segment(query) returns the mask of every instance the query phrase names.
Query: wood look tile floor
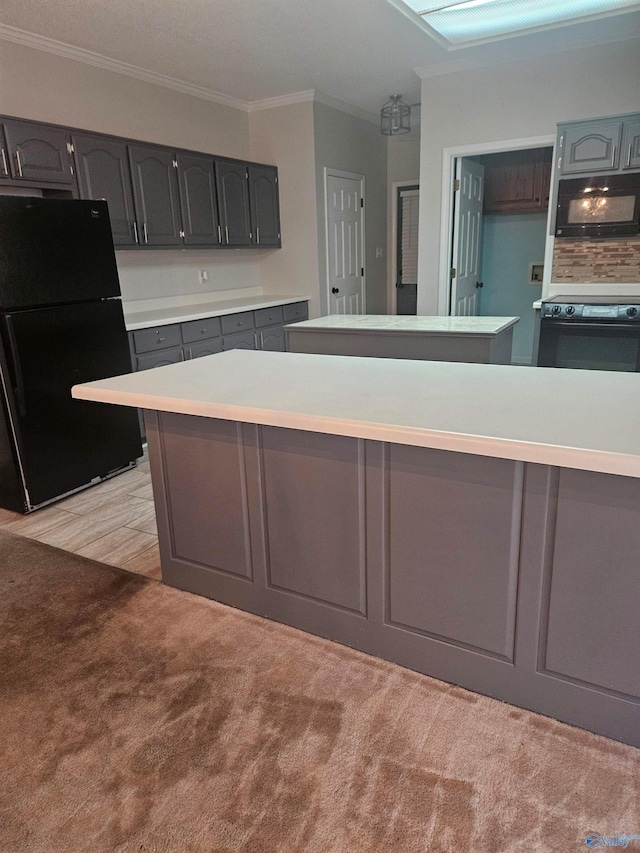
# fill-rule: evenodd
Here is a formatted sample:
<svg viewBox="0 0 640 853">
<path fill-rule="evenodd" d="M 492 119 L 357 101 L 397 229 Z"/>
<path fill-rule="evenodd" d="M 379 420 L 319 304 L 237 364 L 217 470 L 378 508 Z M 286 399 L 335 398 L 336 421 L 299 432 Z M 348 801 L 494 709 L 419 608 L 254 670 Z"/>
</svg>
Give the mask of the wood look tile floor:
<svg viewBox="0 0 640 853">
<path fill-rule="evenodd" d="M 86 557 L 160 580 L 161 575 L 156 523 L 148 459 L 145 454 L 135 468 L 28 515 L 24 515 L 0 508 L 0 527 L 16 534 L 37 540 Z"/>
</svg>

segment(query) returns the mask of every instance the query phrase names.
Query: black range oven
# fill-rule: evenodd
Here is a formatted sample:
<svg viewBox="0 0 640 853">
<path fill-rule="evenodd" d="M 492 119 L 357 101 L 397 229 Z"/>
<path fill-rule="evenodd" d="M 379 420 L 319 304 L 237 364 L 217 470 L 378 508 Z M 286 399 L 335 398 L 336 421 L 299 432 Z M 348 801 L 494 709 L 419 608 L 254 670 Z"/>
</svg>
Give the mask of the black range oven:
<svg viewBox="0 0 640 853">
<path fill-rule="evenodd" d="M 635 303 L 631 297 L 576 297 L 558 296 L 542 303 L 538 357 L 537 366 L 584 369 L 640 372 L 640 297 Z"/>
</svg>

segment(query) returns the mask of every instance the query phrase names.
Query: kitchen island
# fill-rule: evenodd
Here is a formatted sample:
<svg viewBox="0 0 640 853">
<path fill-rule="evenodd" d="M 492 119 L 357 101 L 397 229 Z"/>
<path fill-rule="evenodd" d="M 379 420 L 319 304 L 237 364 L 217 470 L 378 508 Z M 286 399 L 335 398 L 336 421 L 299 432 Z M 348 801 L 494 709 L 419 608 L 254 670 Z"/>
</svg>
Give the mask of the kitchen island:
<svg viewBox="0 0 640 853">
<path fill-rule="evenodd" d="M 640 563 L 635 537 L 640 525 L 640 375 L 492 365 L 241 351 L 234 351 L 175 365 L 74 387 L 74 397 L 145 408 L 164 582 L 343 643 L 427 674 L 606 735 L 640 747 Z"/>
<path fill-rule="evenodd" d="M 519 317 L 355 315 L 330 315 L 285 326 L 289 350 L 293 352 L 358 356 L 504 364 L 511 364 L 513 329 Z"/>
</svg>

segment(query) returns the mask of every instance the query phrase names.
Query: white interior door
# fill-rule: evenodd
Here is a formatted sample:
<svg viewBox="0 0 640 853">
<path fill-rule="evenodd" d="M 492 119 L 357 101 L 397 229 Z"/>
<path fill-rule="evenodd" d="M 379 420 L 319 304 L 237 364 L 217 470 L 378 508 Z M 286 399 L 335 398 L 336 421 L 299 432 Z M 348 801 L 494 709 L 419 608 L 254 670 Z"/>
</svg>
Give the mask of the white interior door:
<svg viewBox="0 0 640 853">
<path fill-rule="evenodd" d="M 479 268 L 481 253 L 483 195 L 484 187 L 484 166 L 466 158 L 459 158 L 456 163 L 456 182 L 453 231 L 453 262 L 451 280 L 451 315 L 477 315 L 478 305 L 478 293 L 481 286 Z"/>
<path fill-rule="evenodd" d="M 363 240 L 363 179 L 359 177 L 349 178 L 327 173 L 326 179 L 327 231 L 327 266 L 328 304 L 330 314 L 361 314 L 365 311 L 364 288 Z"/>
</svg>

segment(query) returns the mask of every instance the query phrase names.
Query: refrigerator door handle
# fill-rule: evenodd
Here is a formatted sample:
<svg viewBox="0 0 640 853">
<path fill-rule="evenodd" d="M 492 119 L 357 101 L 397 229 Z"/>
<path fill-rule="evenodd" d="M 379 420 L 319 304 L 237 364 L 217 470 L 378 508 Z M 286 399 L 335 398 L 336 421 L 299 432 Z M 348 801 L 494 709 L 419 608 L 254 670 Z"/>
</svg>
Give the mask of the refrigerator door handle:
<svg viewBox="0 0 640 853">
<path fill-rule="evenodd" d="M 11 354 L 15 373 L 16 397 L 19 413 L 22 418 L 26 417 L 26 407 L 24 381 L 20 361 L 17 343 L 15 336 L 11 314 L 6 317 L 6 324 Z"/>
</svg>

